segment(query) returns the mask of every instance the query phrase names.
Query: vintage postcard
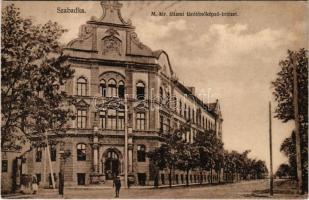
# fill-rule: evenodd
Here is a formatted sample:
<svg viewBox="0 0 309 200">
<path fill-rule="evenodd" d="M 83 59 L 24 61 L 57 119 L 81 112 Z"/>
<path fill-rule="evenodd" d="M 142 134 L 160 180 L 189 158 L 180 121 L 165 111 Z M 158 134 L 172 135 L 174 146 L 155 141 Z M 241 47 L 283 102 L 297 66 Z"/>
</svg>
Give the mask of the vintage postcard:
<svg viewBox="0 0 309 200">
<path fill-rule="evenodd" d="M 308 199 L 308 192 L 308 8 L 307 1 L 101 1 L 1 1 L 1 198 L 28 198 L 109 199 L 113 198 L 136 199 L 239 199 L 275 198 L 280 199 Z"/>
</svg>

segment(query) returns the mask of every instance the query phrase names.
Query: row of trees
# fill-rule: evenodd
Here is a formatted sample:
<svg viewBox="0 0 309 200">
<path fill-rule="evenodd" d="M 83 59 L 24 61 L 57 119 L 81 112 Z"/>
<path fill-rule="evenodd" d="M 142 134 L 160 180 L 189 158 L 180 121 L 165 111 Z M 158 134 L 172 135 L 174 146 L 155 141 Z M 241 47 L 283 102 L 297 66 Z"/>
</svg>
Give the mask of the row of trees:
<svg viewBox="0 0 309 200">
<path fill-rule="evenodd" d="M 277 74 L 277 79 L 271 83 L 274 89 L 273 94 L 274 94 L 277 105 L 275 112 L 276 113 L 275 117 L 284 123 L 295 120 L 293 100 L 294 96 L 293 89 L 294 82 L 293 81 L 293 67 L 296 66 L 297 88 L 298 94 L 297 101 L 299 109 L 298 115 L 300 139 L 302 179 L 303 184 L 302 187 L 302 192 L 308 191 L 308 51 L 305 49 L 301 49 L 297 51 L 292 51 L 288 50 L 288 55 L 286 59 L 280 61 L 279 65 L 281 69 Z M 291 135 L 285 139 L 281 145 L 280 150 L 288 159 L 288 165 L 284 164 L 280 165 L 276 173 L 279 176 L 289 176 L 297 181 L 297 170 L 296 135 L 295 131 L 292 131 Z"/>
<path fill-rule="evenodd" d="M 173 131 L 169 134 L 163 135 L 164 142 L 157 148 L 152 151 L 148 152 L 148 156 L 152 162 L 153 165 L 159 170 L 167 169 L 169 172 L 169 185 L 172 186 L 172 176 L 176 169 L 181 170 L 186 172 L 186 185 L 189 185 L 188 177 L 191 170 L 198 170 L 201 178 L 204 171 L 210 171 L 210 183 L 213 183 L 213 172 L 215 172 L 217 177 L 216 179 L 220 182 L 222 177 L 225 182 L 243 179 L 256 179 L 263 178 L 266 172 L 268 172 L 264 161 L 249 158 L 248 155 L 250 151 L 248 150 L 242 153 L 235 151 L 230 152 L 224 149 L 223 141 L 217 137 L 215 132 L 206 130 L 203 132 L 198 132 L 195 137 L 193 143 L 189 143 L 182 139 L 182 135 L 187 132 L 188 126 L 184 126 L 179 129 Z M 155 185 L 157 185 L 157 181 L 155 178 Z M 202 183 L 202 179 L 199 179 L 200 183 Z"/>
</svg>

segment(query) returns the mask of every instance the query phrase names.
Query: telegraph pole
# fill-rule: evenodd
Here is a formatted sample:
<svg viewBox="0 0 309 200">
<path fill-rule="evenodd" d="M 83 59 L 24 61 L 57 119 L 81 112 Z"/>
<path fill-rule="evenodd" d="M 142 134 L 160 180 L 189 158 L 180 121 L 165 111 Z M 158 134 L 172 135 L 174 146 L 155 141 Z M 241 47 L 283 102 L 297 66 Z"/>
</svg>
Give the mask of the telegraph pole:
<svg viewBox="0 0 309 200">
<path fill-rule="evenodd" d="M 127 94 L 125 94 L 124 104 L 125 108 L 125 139 L 124 143 L 125 141 L 124 158 L 124 188 L 128 188 L 128 117 L 127 100 Z M 126 89 L 125 91 L 127 91 Z"/>
<path fill-rule="evenodd" d="M 269 140 L 270 156 L 270 189 L 269 191 L 271 196 L 273 196 L 273 171 L 272 154 L 272 124 L 271 107 L 271 102 L 269 102 Z"/>
<path fill-rule="evenodd" d="M 295 126 L 296 146 L 296 154 L 297 170 L 298 188 L 298 192 L 299 194 L 303 194 L 303 188 L 302 173 L 301 154 L 301 138 L 299 128 L 300 127 L 299 122 L 299 117 L 298 98 L 298 88 L 297 73 L 297 69 L 296 71 L 297 66 L 295 62 L 295 54 L 296 53 L 292 52 L 291 65 L 292 63 L 293 71 L 293 98 L 294 116 Z"/>
</svg>

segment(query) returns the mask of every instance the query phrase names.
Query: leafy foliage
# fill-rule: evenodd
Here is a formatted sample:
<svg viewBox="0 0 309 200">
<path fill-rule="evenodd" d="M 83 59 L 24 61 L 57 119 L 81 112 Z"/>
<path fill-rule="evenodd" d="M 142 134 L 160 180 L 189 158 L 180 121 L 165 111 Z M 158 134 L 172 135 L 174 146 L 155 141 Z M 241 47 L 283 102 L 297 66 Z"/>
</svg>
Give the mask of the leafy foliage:
<svg viewBox="0 0 309 200">
<path fill-rule="evenodd" d="M 286 122 L 290 120 L 294 120 L 293 91 L 293 66 L 296 65 L 298 94 L 298 99 L 299 115 L 298 117 L 300 125 L 301 145 L 301 154 L 303 177 L 304 187 L 307 191 L 308 178 L 307 180 L 308 170 L 308 51 L 304 49 L 300 49 L 299 51 L 292 51 L 288 50 L 288 55 L 286 59 L 282 60 L 279 64 L 281 68 L 277 75 L 277 79 L 271 84 L 274 86 L 274 91 L 273 93 L 278 104 L 276 110 L 276 117 L 284 122 Z M 290 137 L 286 138 L 283 142 L 280 150 L 288 157 L 291 170 L 291 176 L 296 178 L 296 144 L 295 133 L 293 132 Z"/>
<path fill-rule="evenodd" d="M 61 46 L 58 40 L 65 31 L 59 24 L 50 21 L 43 25 L 34 25 L 31 19 L 25 19 L 20 16 L 19 10 L 13 3 L 4 8 L 2 12 L 1 37 L 1 60 L 2 64 L 1 71 L 2 74 L 1 79 L 1 91 L 2 107 L 1 111 L 2 117 L 1 132 L 1 148 L 14 148 L 18 143 L 35 138 L 39 140 L 43 138 L 46 131 L 54 131 L 57 133 L 65 130 L 65 125 L 68 120 L 72 118 L 71 111 L 68 109 L 74 99 L 69 96 L 62 90 L 66 81 L 71 78 L 74 72 L 69 65 L 64 64 L 66 58 L 61 55 Z"/>
</svg>

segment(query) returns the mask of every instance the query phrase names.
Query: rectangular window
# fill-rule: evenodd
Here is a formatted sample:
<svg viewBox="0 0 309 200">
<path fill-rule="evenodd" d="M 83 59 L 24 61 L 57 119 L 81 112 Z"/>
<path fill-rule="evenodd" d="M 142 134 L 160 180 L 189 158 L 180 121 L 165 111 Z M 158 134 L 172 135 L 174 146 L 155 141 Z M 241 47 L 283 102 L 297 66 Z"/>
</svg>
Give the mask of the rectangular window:
<svg viewBox="0 0 309 200">
<path fill-rule="evenodd" d="M 160 116 L 160 132 L 163 133 L 163 116 Z"/>
<path fill-rule="evenodd" d="M 37 181 L 38 185 L 40 184 L 41 180 L 41 174 L 36 174 Z"/>
<path fill-rule="evenodd" d="M 109 110 L 108 113 L 108 121 L 107 125 L 108 129 L 115 130 L 116 130 L 117 127 L 115 126 L 117 126 L 116 121 L 116 117 L 117 119 L 116 114 L 116 110 Z"/>
<path fill-rule="evenodd" d="M 101 129 L 106 129 L 106 112 L 104 111 L 100 111 L 100 125 Z"/>
<path fill-rule="evenodd" d="M 85 173 L 77 173 L 77 179 L 78 185 L 85 185 Z"/>
<path fill-rule="evenodd" d="M 137 156 L 138 162 L 145 162 L 146 158 L 146 149 L 145 145 L 138 145 L 137 148 Z"/>
<path fill-rule="evenodd" d="M 179 184 L 179 179 L 178 181 L 179 177 L 177 173 L 175 178 L 176 180 L 176 184 Z"/>
<path fill-rule="evenodd" d="M 8 160 L 2 160 L 2 172 L 8 172 Z"/>
<path fill-rule="evenodd" d="M 146 184 L 146 174 L 144 173 L 138 173 L 138 184 L 142 186 L 145 186 Z"/>
<path fill-rule="evenodd" d="M 118 125 L 117 126 L 118 130 L 124 130 L 125 115 L 124 112 L 120 111 L 122 112 L 118 112 L 118 118 L 117 123 Z"/>
<path fill-rule="evenodd" d="M 42 148 L 40 147 L 39 146 L 36 150 L 36 160 L 35 158 L 36 162 L 41 162 L 42 160 Z"/>
<path fill-rule="evenodd" d="M 51 145 L 50 148 L 50 155 L 51 161 L 56 161 L 57 150 L 56 149 L 56 145 Z"/>
<path fill-rule="evenodd" d="M 136 116 L 136 129 L 139 130 L 145 130 L 145 113 L 137 113 Z"/>
<path fill-rule="evenodd" d="M 87 118 L 87 114 L 86 110 L 77 110 L 77 128 L 86 128 Z"/>
</svg>

